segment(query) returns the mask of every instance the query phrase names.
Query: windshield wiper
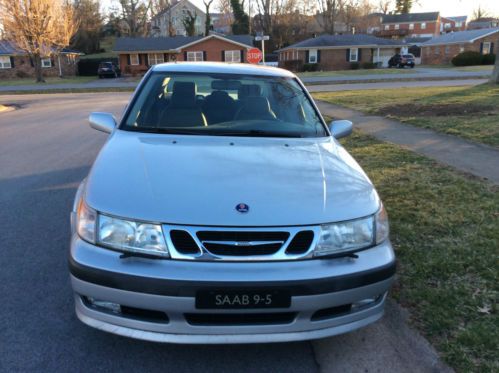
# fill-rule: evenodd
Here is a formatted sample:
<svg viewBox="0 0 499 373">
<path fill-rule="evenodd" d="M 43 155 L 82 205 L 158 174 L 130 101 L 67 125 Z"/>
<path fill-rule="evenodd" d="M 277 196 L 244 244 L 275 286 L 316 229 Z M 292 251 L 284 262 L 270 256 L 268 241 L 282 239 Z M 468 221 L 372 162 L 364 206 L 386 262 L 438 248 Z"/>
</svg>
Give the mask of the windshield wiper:
<svg viewBox="0 0 499 373">
<path fill-rule="evenodd" d="M 222 131 L 212 132 L 213 135 L 223 136 L 227 136 L 256 137 L 272 137 L 293 138 L 299 138 L 303 137 L 300 133 L 286 132 L 275 131 L 257 130 L 248 130 L 246 131 Z"/>
<path fill-rule="evenodd" d="M 190 135 L 205 135 L 206 130 L 194 130 L 174 128 L 160 127 L 128 127 L 125 129 L 130 129 L 131 131 L 142 132 L 152 133 L 171 134 L 176 134 L 183 135 L 181 134 Z"/>
</svg>

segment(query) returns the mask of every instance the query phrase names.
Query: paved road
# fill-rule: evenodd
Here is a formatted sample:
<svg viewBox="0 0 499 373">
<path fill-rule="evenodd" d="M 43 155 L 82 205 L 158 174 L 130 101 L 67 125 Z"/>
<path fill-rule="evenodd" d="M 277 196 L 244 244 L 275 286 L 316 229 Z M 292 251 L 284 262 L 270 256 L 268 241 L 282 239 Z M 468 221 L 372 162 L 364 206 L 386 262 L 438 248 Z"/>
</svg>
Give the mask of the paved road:
<svg viewBox="0 0 499 373">
<path fill-rule="evenodd" d="M 67 252 L 69 240 L 69 214 L 76 187 L 86 174 L 98 151 L 106 139 L 106 135 L 89 128 L 85 121 L 89 111 L 109 111 L 119 115 L 129 97 L 129 93 L 95 94 L 1 96 L 0 103 L 18 103 L 21 109 L 0 114 L 0 291 L 2 303 L 0 310 L 0 372 L 25 371 L 137 371 L 270 372 L 349 372 L 381 371 L 386 372 L 416 371 L 429 372 L 445 370 L 430 346 L 407 326 L 405 318 L 394 303 L 389 304 L 386 316 L 381 322 L 357 332 L 312 343 L 224 346 L 181 346 L 150 343 L 128 339 L 100 332 L 83 325 L 75 318 L 67 268 Z"/>
</svg>

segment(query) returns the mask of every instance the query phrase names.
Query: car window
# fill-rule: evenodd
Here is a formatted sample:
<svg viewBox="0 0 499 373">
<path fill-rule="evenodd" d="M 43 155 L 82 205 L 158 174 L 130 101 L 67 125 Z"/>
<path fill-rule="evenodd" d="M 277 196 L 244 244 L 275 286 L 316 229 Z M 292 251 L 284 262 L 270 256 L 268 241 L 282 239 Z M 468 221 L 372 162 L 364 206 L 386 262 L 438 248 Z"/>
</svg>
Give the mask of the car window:
<svg viewBox="0 0 499 373">
<path fill-rule="evenodd" d="M 413 58 L 413 55 L 403 55 L 404 58 Z"/>
<path fill-rule="evenodd" d="M 120 128 L 126 130 L 165 133 L 179 133 L 193 135 L 298 137 L 318 137 L 329 136 L 318 113 L 298 82 L 292 78 L 227 74 L 178 73 L 155 72 L 150 74 L 131 106 Z"/>
</svg>

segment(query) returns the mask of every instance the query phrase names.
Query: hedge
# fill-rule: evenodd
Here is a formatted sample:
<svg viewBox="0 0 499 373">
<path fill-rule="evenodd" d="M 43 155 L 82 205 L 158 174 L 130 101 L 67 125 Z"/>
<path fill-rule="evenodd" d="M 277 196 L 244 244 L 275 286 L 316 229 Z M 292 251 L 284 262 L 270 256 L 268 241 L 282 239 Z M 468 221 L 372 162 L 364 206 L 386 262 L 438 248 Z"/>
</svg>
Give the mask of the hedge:
<svg viewBox="0 0 499 373">
<path fill-rule="evenodd" d="M 460 53 L 452 58 L 451 63 L 455 66 L 462 66 L 485 65 L 489 65 L 494 64 L 495 60 L 495 54 L 490 54 L 482 55 L 481 53 L 473 51 L 466 51 Z"/>
</svg>

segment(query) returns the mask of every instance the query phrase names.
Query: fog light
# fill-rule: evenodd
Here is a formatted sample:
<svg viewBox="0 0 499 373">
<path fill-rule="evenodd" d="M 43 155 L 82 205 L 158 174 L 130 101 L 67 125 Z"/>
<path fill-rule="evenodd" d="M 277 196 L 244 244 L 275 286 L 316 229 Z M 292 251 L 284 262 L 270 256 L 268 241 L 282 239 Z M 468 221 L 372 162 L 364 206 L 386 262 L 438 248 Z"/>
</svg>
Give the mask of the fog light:
<svg viewBox="0 0 499 373">
<path fill-rule="evenodd" d="M 368 298 L 352 303 L 352 311 L 356 311 L 360 309 L 368 307 L 373 305 L 379 301 L 383 295 L 379 295 L 374 297 Z"/>
<path fill-rule="evenodd" d="M 93 307 L 98 309 L 103 310 L 110 312 L 117 313 L 117 314 L 121 313 L 121 307 L 119 304 L 111 302 L 96 299 L 92 297 L 84 297 L 84 301 L 85 299 L 89 305 Z"/>
</svg>

